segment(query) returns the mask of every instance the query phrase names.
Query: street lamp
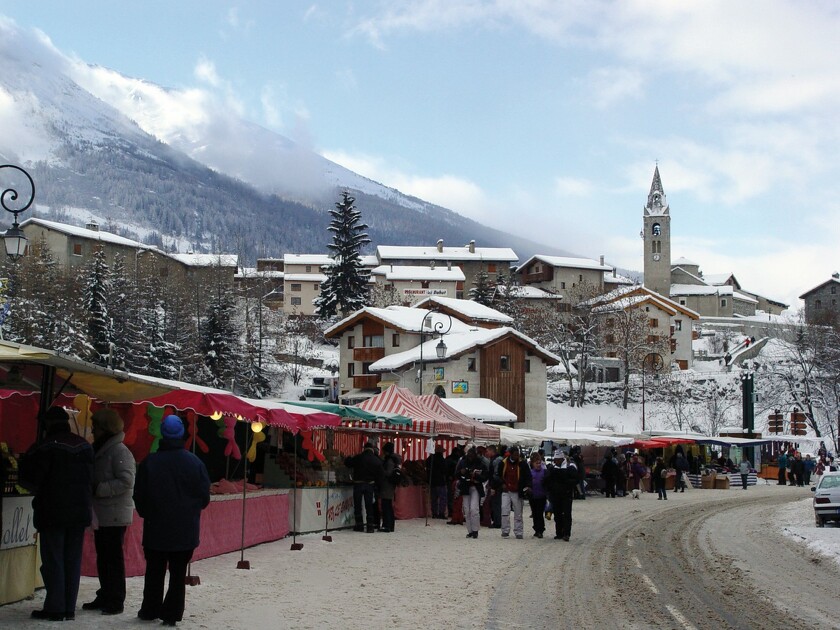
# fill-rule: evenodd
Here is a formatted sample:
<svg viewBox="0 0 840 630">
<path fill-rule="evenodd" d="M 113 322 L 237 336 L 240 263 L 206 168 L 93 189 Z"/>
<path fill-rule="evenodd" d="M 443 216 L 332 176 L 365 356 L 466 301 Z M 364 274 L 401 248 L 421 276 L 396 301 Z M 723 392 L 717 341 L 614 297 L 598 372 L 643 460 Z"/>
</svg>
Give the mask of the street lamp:
<svg viewBox="0 0 840 630">
<path fill-rule="evenodd" d="M 646 391 L 645 378 L 646 372 L 649 368 L 654 372 L 655 382 L 658 381 L 658 372 L 662 369 L 664 362 L 660 354 L 653 352 L 646 354 L 642 362 L 642 432 L 645 431 L 646 418 L 645 403 L 645 395 Z"/>
<path fill-rule="evenodd" d="M 0 165 L 0 169 L 13 169 L 23 174 L 28 181 L 31 192 L 25 204 L 21 207 L 8 206 L 6 201 L 17 202 L 19 195 L 15 183 L 10 184 L 8 188 L 4 189 L 0 195 L 0 203 L 3 209 L 13 214 L 14 218 L 12 226 L 4 233 L 3 237 L 7 254 L 12 261 L 17 261 L 25 254 L 28 241 L 18 222 L 18 215 L 28 209 L 34 200 L 35 188 L 32 178 L 24 169 L 14 165 L 7 164 Z"/>
<path fill-rule="evenodd" d="M 443 335 L 447 334 L 452 328 L 452 317 L 445 313 L 430 309 L 425 315 L 422 320 L 420 330 L 420 364 L 415 381 L 419 384 L 418 389 L 420 395 L 423 395 L 423 377 L 425 366 L 423 352 L 423 348 L 426 338 L 427 321 L 428 319 L 430 332 L 432 335 L 436 334 L 440 336 L 439 341 L 435 348 L 437 359 L 442 360 L 446 359 L 447 347 L 443 339 Z M 448 318 L 448 326 L 446 321 L 439 319 L 436 321 L 431 317 L 435 314 L 444 315 Z"/>
</svg>

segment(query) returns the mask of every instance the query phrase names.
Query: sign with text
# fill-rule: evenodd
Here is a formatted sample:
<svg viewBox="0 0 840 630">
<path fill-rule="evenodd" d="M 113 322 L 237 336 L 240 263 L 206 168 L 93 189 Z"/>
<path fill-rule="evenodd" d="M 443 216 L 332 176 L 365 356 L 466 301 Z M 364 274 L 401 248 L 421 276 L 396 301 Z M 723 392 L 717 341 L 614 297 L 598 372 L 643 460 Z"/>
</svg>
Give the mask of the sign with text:
<svg viewBox="0 0 840 630">
<path fill-rule="evenodd" d="M 326 488 L 312 487 L 312 488 L 295 489 L 294 510 L 290 510 L 289 517 L 289 523 L 290 531 L 301 533 L 323 531 L 326 525 L 328 530 L 350 527 L 354 525 L 353 492 L 353 487 Z M 291 519 L 296 515 L 295 522 Z"/>
<path fill-rule="evenodd" d="M 28 496 L 23 497 L 7 496 L 3 498 L 2 515 L 2 537 L 0 537 L 0 549 L 8 549 L 36 544 L 35 529 L 33 524 L 32 497 Z"/>
<path fill-rule="evenodd" d="M 404 296 L 408 297 L 431 296 L 448 296 L 448 290 L 444 288 L 406 288 L 402 290 Z"/>
</svg>

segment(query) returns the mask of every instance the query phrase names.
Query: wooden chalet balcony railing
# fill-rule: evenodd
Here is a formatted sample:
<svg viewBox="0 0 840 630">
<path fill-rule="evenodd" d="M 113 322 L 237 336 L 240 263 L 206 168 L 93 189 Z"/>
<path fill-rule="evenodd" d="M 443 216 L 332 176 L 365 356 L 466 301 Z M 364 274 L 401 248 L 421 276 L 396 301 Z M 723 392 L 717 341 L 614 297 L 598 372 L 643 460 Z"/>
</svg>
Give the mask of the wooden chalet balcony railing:
<svg viewBox="0 0 840 630">
<path fill-rule="evenodd" d="M 385 351 L 384 347 L 358 347 L 353 349 L 353 360 L 359 362 L 368 363 L 376 361 L 384 357 L 385 355 Z"/>
<path fill-rule="evenodd" d="M 523 274 L 523 284 L 529 284 L 550 281 L 553 279 L 553 268 L 547 267 L 542 270 L 542 271 L 534 273 Z"/>
<path fill-rule="evenodd" d="M 353 385 L 355 389 L 375 389 L 378 385 L 380 378 L 379 374 L 364 374 L 362 375 L 357 375 L 353 376 Z"/>
</svg>

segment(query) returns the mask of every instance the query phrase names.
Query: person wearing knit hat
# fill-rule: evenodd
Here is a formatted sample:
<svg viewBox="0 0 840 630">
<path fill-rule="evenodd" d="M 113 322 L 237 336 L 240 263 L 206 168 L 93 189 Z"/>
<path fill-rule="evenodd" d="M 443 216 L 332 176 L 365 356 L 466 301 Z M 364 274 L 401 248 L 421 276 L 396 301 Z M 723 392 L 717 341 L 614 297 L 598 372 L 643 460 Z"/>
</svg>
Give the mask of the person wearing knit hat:
<svg viewBox="0 0 840 630">
<path fill-rule="evenodd" d="M 42 564 L 41 569 L 46 595 L 42 609 L 31 611 L 32 618 L 54 621 L 74 619 L 80 579 L 80 572 L 85 528 L 91 523 L 91 488 L 93 477 L 94 453 L 90 444 L 83 438 L 71 431 L 67 412 L 62 407 L 52 407 L 44 415 L 45 437 L 33 445 L 22 458 L 20 465 L 21 485 L 33 491 L 33 525 L 38 531 Z"/>
<path fill-rule="evenodd" d="M 134 506 L 132 495 L 134 486 L 136 465 L 132 453 L 124 443 L 123 420 L 113 408 L 103 408 L 93 412 L 92 419 L 94 458 L 93 508 L 98 524 L 94 534 L 98 578 L 100 585 L 94 600 L 83 604 L 82 608 L 86 610 L 100 610 L 102 614 L 110 615 L 123 613 L 126 592 L 125 567 L 123 545 L 126 530 L 133 520 Z"/>
<path fill-rule="evenodd" d="M 158 451 L 147 456 L 138 467 L 134 495 L 134 500 L 137 512 L 144 520 L 142 541 L 146 564 L 143 598 L 138 618 L 142 620 L 162 619 L 163 625 L 174 626 L 182 619 L 185 606 L 185 577 L 188 564 L 199 541 L 201 512 L 210 502 L 210 482 L 206 466 L 197 456 L 184 448 L 184 425 L 177 415 L 168 415 L 161 424 L 161 438 Z M 168 568 L 169 583 L 164 599 L 164 585 Z"/>
</svg>

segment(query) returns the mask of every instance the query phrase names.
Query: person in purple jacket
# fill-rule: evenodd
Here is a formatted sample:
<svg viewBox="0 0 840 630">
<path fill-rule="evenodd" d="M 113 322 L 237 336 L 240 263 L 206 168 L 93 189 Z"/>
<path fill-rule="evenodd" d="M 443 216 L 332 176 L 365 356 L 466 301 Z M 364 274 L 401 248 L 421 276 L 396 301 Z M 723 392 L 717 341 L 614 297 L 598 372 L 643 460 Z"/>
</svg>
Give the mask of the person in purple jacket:
<svg viewBox="0 0 840 630">
<path fill-rule="evenodd" d="M 530 457 L 530 464 L 532 480 L 531 491 L 528 498 L 533 522 L 534 537 L 542 539 L 545 528 L 545 519 L 544 515 L 547 499 L 547 495 L 544 483 L 546 472 L 546 467 L 539 452 L 533 452 Z"/>
</svg>

